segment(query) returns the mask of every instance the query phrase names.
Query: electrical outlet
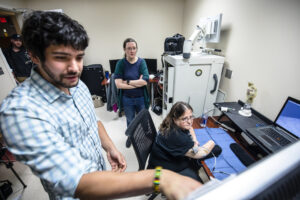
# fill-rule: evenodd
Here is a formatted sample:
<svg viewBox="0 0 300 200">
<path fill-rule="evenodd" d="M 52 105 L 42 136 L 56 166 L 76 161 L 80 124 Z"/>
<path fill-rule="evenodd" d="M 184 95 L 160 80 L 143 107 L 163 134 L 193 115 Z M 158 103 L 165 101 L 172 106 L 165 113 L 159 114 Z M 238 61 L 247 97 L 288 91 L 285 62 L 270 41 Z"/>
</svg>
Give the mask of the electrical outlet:
<svg viewBox="0 0 300 200">
<path fill-rule="evenodd" d="M 227 68 L 225 72 L 225 77 L 229 79 L 231 79 L 232 74 L 232 70 L 231 70 Z"/>
</svg>

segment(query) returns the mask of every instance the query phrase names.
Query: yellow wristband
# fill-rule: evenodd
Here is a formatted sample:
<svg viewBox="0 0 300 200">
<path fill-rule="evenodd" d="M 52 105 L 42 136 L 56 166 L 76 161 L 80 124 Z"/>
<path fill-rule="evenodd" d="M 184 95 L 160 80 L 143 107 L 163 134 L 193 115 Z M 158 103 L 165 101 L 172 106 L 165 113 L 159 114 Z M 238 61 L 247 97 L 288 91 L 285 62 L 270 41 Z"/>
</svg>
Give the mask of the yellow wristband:
<svg viewBox="0 0 300 200">
<path fill-rule="evenodd" d="M 160 166 L 159 166 L 155 168 L 155 175 L 153 183 L 154 192 L 157 194 L 160 193 L 160 179 L 162 167 Z"/>
</svg>

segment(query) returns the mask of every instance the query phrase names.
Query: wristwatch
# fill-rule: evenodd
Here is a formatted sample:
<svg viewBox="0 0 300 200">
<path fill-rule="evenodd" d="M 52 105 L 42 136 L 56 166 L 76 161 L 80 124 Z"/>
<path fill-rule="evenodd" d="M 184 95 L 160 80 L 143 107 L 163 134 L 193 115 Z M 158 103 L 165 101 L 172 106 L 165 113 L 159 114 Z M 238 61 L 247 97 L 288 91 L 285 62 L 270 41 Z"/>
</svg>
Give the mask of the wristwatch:
<svg viewBox="0 0 300 200">
<path fill-rule="evenodd" d="M 130 85 L 129 83 L 130 81 L 131 80 L 127 80 L 127 84 Z"/>
</svg>

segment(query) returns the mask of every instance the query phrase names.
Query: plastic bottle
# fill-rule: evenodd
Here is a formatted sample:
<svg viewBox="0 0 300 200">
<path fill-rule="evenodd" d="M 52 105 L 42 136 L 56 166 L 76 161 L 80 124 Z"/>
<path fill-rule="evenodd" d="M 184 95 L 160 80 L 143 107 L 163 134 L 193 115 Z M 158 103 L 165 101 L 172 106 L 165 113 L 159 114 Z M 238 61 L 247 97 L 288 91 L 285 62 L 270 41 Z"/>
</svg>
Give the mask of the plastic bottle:
<svg viewBox="0 0 300 200">
<path fill-rule="evenodd" d="M 204 128 L 205 127 L 206 127 L 208 116 L 206 111 L 204 112 L 203 113 L 201 117 L 200 126 Z"/>
</svg>

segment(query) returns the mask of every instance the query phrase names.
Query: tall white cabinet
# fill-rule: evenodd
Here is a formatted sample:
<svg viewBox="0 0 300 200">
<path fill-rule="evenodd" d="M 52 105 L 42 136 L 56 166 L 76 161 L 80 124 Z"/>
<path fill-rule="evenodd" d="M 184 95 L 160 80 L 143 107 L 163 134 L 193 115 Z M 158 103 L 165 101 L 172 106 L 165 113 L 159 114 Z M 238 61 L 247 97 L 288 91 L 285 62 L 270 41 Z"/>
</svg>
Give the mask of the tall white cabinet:
<svg viewBox="0 0 300 200">
<path fill-rule="evenodd" d="M 214 107 L 213 104 L 216 100 L 224 61 L 224 57 L 196 52 L 192 52 L 190 59 L 185 59 L 180 55 L 175 55 L 173 56 L 169 55 L 164 58 L 165 62 L 163 82 L 163 117 L 164 119 L 174 103 L 178 101 L 188 102 L 193 108 L 195 117 L 201 116 L 204 111 L 208 111 Z M 211 116 L 212 112 L 209 113 Z"/>
</svg>

